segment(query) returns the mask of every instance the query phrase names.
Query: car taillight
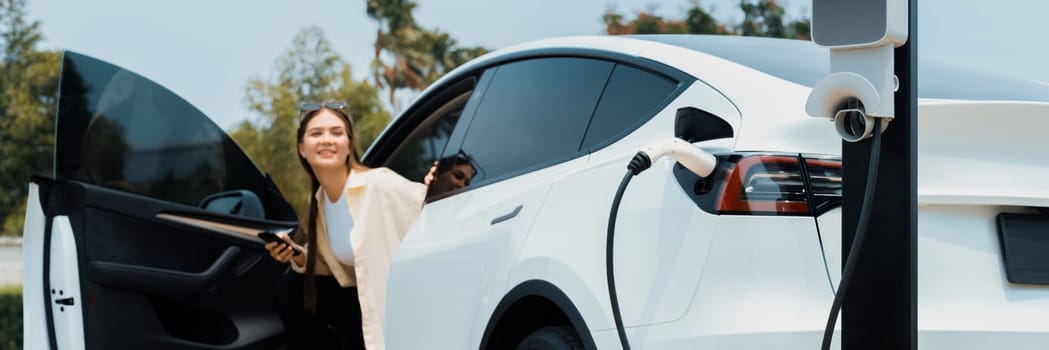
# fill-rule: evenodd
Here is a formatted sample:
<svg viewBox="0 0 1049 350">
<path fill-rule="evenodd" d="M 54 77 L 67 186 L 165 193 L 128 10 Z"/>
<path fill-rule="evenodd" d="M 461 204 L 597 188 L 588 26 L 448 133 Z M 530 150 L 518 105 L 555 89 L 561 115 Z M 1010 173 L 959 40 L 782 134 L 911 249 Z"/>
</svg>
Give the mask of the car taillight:
<svg viewBox="0 0 1049 350">
<path fill-rule="evenodd" d="M 841 200 L 841 178 L 842 170 L 840 160 L 823 157 L 804 157 L 796 155 L 738 154 L 719 156 L 721 167 L 708 179 L 690 178 L 683 172 L 674 170 L 678 179 L 700 207 L 709 212 L 719 214 L 752 215 L 818 215 L 839 205 Z"/>
</svg>

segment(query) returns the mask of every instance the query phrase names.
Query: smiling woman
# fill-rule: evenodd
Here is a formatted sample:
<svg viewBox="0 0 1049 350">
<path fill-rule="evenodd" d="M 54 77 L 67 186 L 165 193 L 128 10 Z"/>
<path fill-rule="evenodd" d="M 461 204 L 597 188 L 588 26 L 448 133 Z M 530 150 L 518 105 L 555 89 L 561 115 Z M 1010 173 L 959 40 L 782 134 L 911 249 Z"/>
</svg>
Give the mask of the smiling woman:
<svg viewBox="0 0 1049 350">
<path fill-rule="evenodd" d="M 313 195 L 309 200 L 309 213 L 305 228 L 299 230 L 293 242 L 286 234 L 278 234 L 282 241 L 268 242 L 266 246 L 272 258 L 283 263 L 291 263 L 293 271 L 287 272 L 282 279 L 279 292 L 288 346 L 293 349 L 330 348 L 384 348 L 384 331 L 385 290 L 388 266 L 397 247 L 421 209 L 425 188 L 422 184 L 410 182 L 387 168 L 370 169 L 361 164 L 355 140 L 354 125 L 344 102 L 304 103 L 300 106 L 301 117 L 296 135 L 299 161 L 310 179 Z M 307 254 L 294 254 L 301 249 Z"/>
</svg>

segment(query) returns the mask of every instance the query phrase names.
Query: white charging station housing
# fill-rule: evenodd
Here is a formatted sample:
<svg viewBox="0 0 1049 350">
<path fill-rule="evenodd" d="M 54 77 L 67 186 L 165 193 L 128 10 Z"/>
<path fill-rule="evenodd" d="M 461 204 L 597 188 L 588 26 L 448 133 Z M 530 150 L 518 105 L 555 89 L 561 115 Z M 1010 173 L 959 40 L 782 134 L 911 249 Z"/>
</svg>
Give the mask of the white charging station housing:
<svg viewBox="0 0 1049 350">
<path fill-rule="evenodd" d="M 812 90 L 806 104 L 806 112 L 813 117 L 830 119 L 844 140 L 854 142 L 870 137 L 874 118 L 886 118 L 882 125 L 883 131 L 894 116 L 894 93 L 900 84 L 893 73 L 894 63 L 893 49 L 904 44 L 908 38 L 907 20 L 908 16 L 907 0 L 814 0 L 812 38 L 817 44 L 830 48 L 830 74 L 819 82 Z M 858 129 L 849 122 L 855 114 L 860 112 L 864 126 Z"/>
<path fill-rule="evenodd" d="M 813 13 L 812 36 L 814 42 L 824 47 L 842 49 L 881 46 L 891 44 L 898 47 L 906 42 L 908 34 L 907 23 L 907 0 L 813 0 Z"/>
</svg>

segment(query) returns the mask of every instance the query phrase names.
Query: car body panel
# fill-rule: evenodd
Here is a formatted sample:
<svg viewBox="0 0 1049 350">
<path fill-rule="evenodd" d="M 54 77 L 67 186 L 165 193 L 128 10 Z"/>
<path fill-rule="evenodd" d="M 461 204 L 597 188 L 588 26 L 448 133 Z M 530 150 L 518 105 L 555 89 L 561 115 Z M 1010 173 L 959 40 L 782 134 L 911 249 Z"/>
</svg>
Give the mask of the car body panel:
<svg viewBox="0 0 1049 350">
<path fill-rule="evenodd" d="M 415 337 L 388 337 L 389 348 L 414 348 L 427 333 L 437 339 L 446 336 L 443 332 L 453 332 L 460 335 L 446 345 L 453 348 L 470 348 L 479 343 L 490 316 L 504 295 L 513 287 L 509 281 L 515 257 L 545 200 L 551 184 L 566 173 L 575 172 L 585 164 L 585 158 L 580 158 L 535 171 L 528 176 L 520 176 L 491 184 L 428 204 L 407 235 L 391 266 L 388 294 L 388 309 L 387 324 L 398 329 L 419 329 Z M 427 312 L 447 315 L 443 322 L 462 326 L 451 329 L 436 327 L 429 320 L 413 315 L 421 308 L 426 308 Z M 432 304 L 432 300 L 445 300 L 439 304 Z M 421 284 L 428 286 L 424 289 L 413 287 Z M 420 271 L 445 271 L 439 274 Z"/>
<path fill-rule="evenodd" d="M 918 225 L 919 239 L 918 273 L 920 277 L 919 289 L 919 327 L 924 330 L 981 332 L 1008 345 L 1008 335 L 1012 332 L 1039 332 L 1049 335 L 1049 322 L 1044 313 L 1049 307 L 1049 287 L 1009 283 L 1006 278 L 994 218 L 1000 212 L 1025 212 L 1022 208 L 1012 207 L 937 205 L 921 207 Z"/>
<path fill-rule="evenodd" d="M 617 284 L 620 303 L 632 306 L 622 308 L 624 325 L 633 326 L 673 321 L 686 311 L 677 305 L 686 304 L 692 297 L 701 275 L 694 271 L 703 266 L 710 237 L 708 228 L 715 226 L 715 217 L 695 207 L 687 197 L 680 195 L 681 189 L 671 175 L 636 177 L 624 197 L 616 232 L 615 269 L 617 277 L 629 282 Z M 579 310 L 592 330 L 611 328 L 610 317 L 592 317 L 596 315 L 611 316 L 604 274 L 604 243 L 609 207 L 594 206 L 594 203 L 610 203 L 613 194 L 607 189 L 616 185 L 615 181 L 625 174 L 624 159 L 594 165 L 570 178 L 564 179 L 555 184 L 548 201 L 523 247 L 519 261 L 558 261 L 542 272 L 551 276 L 580 277 L 585 290 L 569 288 L 572 284 L 554 280 L 568 295 L 589 294 L 596 298 L 599 310 Z M 653 168 L 668 169 L 674 164 L 665 160 L 653 164 Z M 527 276 L 519 272 L 516 281 L 527 280 Z M 555 271 L 560 267 L 568 267 L 571 271 Z"/>
<path fill-rule="evenodd" d="M 1049 179 L 1049 156 L 1045 152 L 1049 147 L 1049 138 L 1045 137 L 1044 131 L 1049 129 L 1049 103 L 992 101 L 956 101 L 930 100 L 920 105 L 918 145 L 919 158 L 918 179 L 919 203 L 965 205 L 999 205 L 1049 207 L 1049 186 L 1031 186 L 1039 183 L 1037 179 Z"/>
</svg>

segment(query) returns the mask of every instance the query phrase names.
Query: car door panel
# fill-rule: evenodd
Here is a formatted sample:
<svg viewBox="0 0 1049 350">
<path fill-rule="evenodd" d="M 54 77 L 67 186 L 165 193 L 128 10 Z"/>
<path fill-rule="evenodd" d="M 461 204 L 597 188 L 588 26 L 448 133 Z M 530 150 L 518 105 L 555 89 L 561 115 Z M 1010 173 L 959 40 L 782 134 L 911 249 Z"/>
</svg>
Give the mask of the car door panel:
<svg viewBox="0 0 1049 350">
<path fill-rule="evenodd" d="M 507 282 L 512 264 L 517 254 L 516 248 L 524 240 L 541 206 L 549 188 L 549 181 L 526 181 L 522 179 L 511 179 L 428 204 L 402 244 L 392 264 L 388 292 L 388 323 L 418 330 L 413 338 L 388 339 L 390 348 L 415 348 L 421 345 L 419 339 L 436 338 L 452 338 L 461 342 L 441 344 L 452 348 L 467 348 L 476 347 L 492 312 L 507 289 Z M 434 326 L 432 322 L 438 319 L 446 326 Z M 582 163 L 570 162 L 561 166 L 574 166 Z M 448 274 L 433 274 L 432 271 L 448 271 Z M 410 287 L 424 285 L 425 289 Z M 505 194 L 496 197 L 493 193 Z M 453 332 L 456 336 L 446 337 Z"/>
<path fill-rule="evenodd" d="M 220 128 L 182 98 L 141 76 L 86 56 L 70 52 L 64 53 L 56 136 L 54 178 L 34 177 L 29 185 L 39 192 L 30 194 L 25 235 L 36 253 L 25 253 L 40 260 L 39 282 L 27 271 L 27 290 L 43 298 L 26 300 L 44 306 L 46 322 L 27 321 L 27 343 L 49 348 L 124 349 L 247 349 L 280 347 L 283 325 L 277 312 L 276 285 L 287 267 L 270 259 L 256 234 L 263 231 L 292 232 L 297 226 L 296 215 L 269 178 L 255 166 Z"/>
<path fill-rule="evenodd" d="M 242 232 L 269 230 L 287 231 L 294 223 L 226 217 L 204 210 L 91 185 L 72 182 L 54 186 L 56 201 L 50 209 L 60 214 L 52 220 L 50 277 L 52 289 L 59 293 L 51 296 L 49 304 L 66 312 L 54 311 L 57 343 L 70 344 L 63 338 L 84 339 L 89 348 L 113 349 L 150 347 L 160 345 L 192 348 L 211 345 L 235 350 L 244 346 L 272 346 L 283 331 L 275 306 L 273 286 L 285 267 L 265 257 L 261 242 Z M 180 222 L 170 218 L 207 222 L 227 228 L 224 232 Z M 74 297 L 72 305 L 56 304 L 60 299 Z M 74 313 L 83 311 L 83 322 L 75 321 Z"/>
</svg>

